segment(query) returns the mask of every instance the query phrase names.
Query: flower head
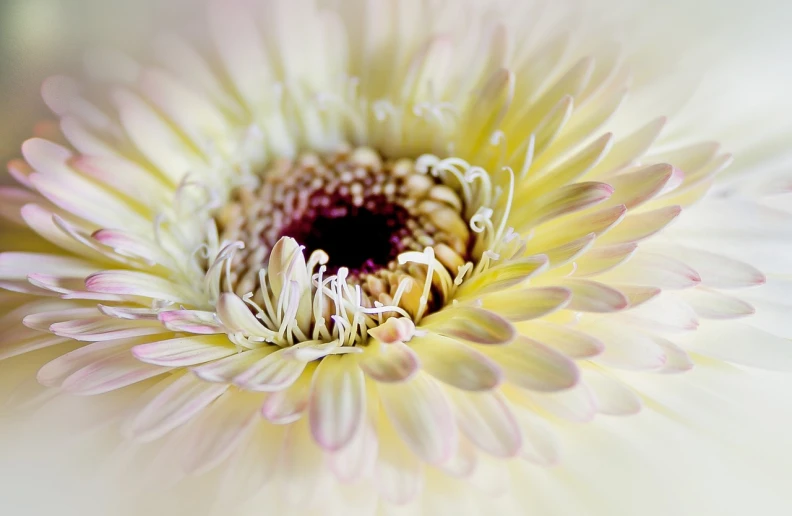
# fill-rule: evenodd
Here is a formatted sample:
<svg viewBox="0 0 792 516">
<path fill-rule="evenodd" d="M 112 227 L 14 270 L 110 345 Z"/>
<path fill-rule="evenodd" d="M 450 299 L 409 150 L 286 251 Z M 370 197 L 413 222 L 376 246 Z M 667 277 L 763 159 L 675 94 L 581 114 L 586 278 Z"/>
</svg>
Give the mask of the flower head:
<svg viewBox="0 0 792 516">
<path fill-rule="evenodd" d="M 381 1 L 322 6 L 310 0 L 262 2 L 211 1 L 209 21 L 214 52 L 171 35 L 157 41 L 157 65 L 116 58 L 112 84 L 96 97 L 71 78 L 53 77 L 43 86 L 44 99 L 59 118 L 64 143 L 32 138 L 9 170 L 21 186 L 2 189 L 3 213 L 17 238 L 13 250 L 0 254 L 0 279 L 10 305 L 0 355 L 5 358 L 51 346 L 64 351 L 38 370 L 39 383 L 71 394 L 98 395 L 128 388 L 139 399 L 121 424 L 127 438 L 147 443 L 171 436 L 166 447 L 187 474 L 224 469 L 239 476 L 239 458 L 252 455 L 282 483 L 288 506 L 311 507 L 329 483 L 371 484 L 378 505 L 408 504 L 445 477 L 467 477 L 494 464 L 503 469 L 522 460 L 549 466 L 560 460 L 552 428 L 557 419 L 585 422 L 599 414 L 628 415 L 639 412 L 647 399 L 624 372 L 681 373 L 693 367 L 697 354 L 753 365 L 767 365 L 760 355 L 720 341 L 736 329 L 772 348 L 779 337 L 725 321 L 750 317 L 756 310 L 741 292 L 765 283 L 765 275 L 747 260 L 735 259 L 715 234 L 725 226 L 692 207 L 707 194 L 732 157 L 714 142 L 658 146 L 666 118 L 648 118 L 630 126 L 612 122 L 630 88 L 629 68 L 616 45 L 589 46 L 557 31 L 520 31 L 522 20 L 548 20 L 515 4 L 493 6 Z M 726 199 L 724 209 L 744 206 Z"/>
</svg>

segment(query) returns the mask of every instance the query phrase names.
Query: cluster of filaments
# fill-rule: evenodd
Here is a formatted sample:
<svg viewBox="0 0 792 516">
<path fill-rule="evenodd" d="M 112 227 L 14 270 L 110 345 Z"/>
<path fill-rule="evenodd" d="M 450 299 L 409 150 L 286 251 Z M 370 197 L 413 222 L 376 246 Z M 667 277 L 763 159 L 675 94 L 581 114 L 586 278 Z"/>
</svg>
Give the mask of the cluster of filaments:
<svg viewBox="0 0 792 516">
<path fill-rule="evenodd" d="M 415 322 L 448 302 L 461 282 L 487 268 L 492 259 L 498 259 L 498 248 L 512 243 L 515 235 L 503 234 L 512 192 L 505 201 L 491 184 L 487 172 L 456 158 L 442 159 L 429 155 L 411 159 L 386 160 L 369 148 L 346 148 L 324 156 L 306 153 L 293 160 L 278 160 L 269 166 L 258 185 L 237 187 L 226 205 L 214 214 L 221 242 L 235 250 L 225 257 L 223 284 L 243 300 L 272 335 L 265 340 L 283 346 L 305 343 L 332 343 L 349 346 L 367 341 L 367 331 L 392 317 L 406 317 Z M 493 220 L 494 205 L 500 205 L 498 223 Z"/>
</svg>

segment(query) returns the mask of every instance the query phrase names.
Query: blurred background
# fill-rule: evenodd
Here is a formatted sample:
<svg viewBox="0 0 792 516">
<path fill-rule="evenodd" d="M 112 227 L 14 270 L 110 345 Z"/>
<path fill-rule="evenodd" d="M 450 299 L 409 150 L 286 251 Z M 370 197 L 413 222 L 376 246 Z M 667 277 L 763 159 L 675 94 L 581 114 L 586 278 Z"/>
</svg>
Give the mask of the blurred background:
<svg viewBox="0 0 792 516">
<path fill-rule="evenodd" d="M 131 49 L 147 41 L 147 37 L 159 23 L 170 25 L 184 12 L 184 5 L 197 3 L 189 0 L 0 0 L 0 162 L 4 163 L 10 158 L 17 156 L 20 143 L 30 136 L 37 121 L 47 116 L 48 112 L 40 99 L 40 84 L 49 75 L 68 72 L 78 66 L 83 51 L 86 47 L 99 41 L 122 48 Z"/>
</svg>

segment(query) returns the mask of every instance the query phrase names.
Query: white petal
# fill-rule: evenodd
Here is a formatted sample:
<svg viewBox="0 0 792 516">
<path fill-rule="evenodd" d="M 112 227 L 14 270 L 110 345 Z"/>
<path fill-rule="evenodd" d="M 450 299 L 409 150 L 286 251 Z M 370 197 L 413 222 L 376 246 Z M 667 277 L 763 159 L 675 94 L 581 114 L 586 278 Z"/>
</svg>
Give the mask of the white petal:
<svg viewBox="0 0 792 516">
<path fill-rule="evenodd" d="M 146 441 L 158 439 L 179 426 L 183 425 L 203 410 L 227 389 L 226 385 L 208 383 L 190 374 L 185 374 L 171 383 L 153 399 L 131 420 L 128 429 L 133 437 Z"/>
<path fill-rule="evenodd" d="M 515 457 L 519 452 L 522 445 L 522 434 L 515 418 L 510 409 L 508 402 L 498 392 L 476 393 L 466 393 L 449 390 L 449 396 L 453 404 L 460 430 L 464 433 L 471 442 L 486 452 L 497 457 Z"/>
<path fill-rule="evenodd" d="M 93 363 L 73 373 L 63 381 L 62 387 L 67 391 L 82 395 L 92 395 L 101 394 L 128 386 L 167 372 L 169 368 L 152 365 L 141 362 L 127 351 L 123 351 L 109 357 Z"/>
<path fill-rule="evenodd" d="M 591 369 L 585 369 L 583 375 L 583 380 L 591 390 L 596 401 L 597 408 L 600 413 L 610 415 L 630 415 L 638 413 L 641 409 L 643 405 L 640 397 L 632 390 L 621 382 L 607 375 L 602 372 Z"/>
<path fill-rule="evenodd" d="M 663 349 L 654 342 L 650 337 L 635 330 L 630 331 L 618 324 L 599 323 L 595 325 L 588 326 L 584 329 L 604 342 L 605 346 L 603 353 L 596 357 L 593 361 L 614 367 L 632 370 L 652 370 L 662 368 L 667 360 Z"/>
<path fill-rule="evenodd" d="M 526 389 L 549 392 L 570 388 L 578 382 L 579 372 L 574 362 L 561 353 L 530 338 L 520 336 L 513 342 L 504 346 L 489 347 L 483 351 L 501 366 L 509 382 Z"/>
<path fill-rule="evenodd" d="M 520 425 L 523 436 L 523 443 L 521 455 L 524 459 L 545 466 L 553 465 L 559 462 L 560 456 L 559 444 L 553 431 L 544 419 L 536 415 L 533 411 L 514 406 L 513 405 L 512 410 Z"/>
<path fill-rule="evenodd" d="M 701 275 L 701 284 L 716 288 L 741 288 L 759 285 L 765 283 L 765 277 L 763 273 L 751 265 L 712 252 L 674 245 L 669 247 L 668 253 L 693 267 Z"/>
<path fill-rule="evenodd" d="M 234 332 L 240 332 L 245 335 L 266 338 L 270 338 L 275 334 L 264 326 L 252 313 L 248 305 L 239 297 L 232 293 L 222 293 L 216 307 L 217 315 L 222 324 Z"/>
<path fill-rule="evenodd" d="M 380 439 L 379 454 L 375 468 L 376 488 L 382 498 L 390 503 L 400 505 L 408 503 L 417 497 L 423 486 L 424 482 L 423 465 L 420 460 L 396 433 L 387 421 L 380 421 L 378 432 Z"/>
<path fill-rule="evenodd" d="M 237 392 L 225 392 L 196 417 L 185 440 L 184 449 L 189 451 L 182 456 L 182 463 L 187 473 L 200 474 L 213 468 L 228 458 L 246 435 L 258 417 L 256 407 L 261 401 L 260 395 Z"/>
<path fill-rule="evenodd" d="M 335 355 L 323 358 L 316 370 L 309 407 L 309 418 L 312 434 L 317 443 L 325 450 L 336 451 L 346 446 L 360 429 L 365 414 L 365 383 L 363 373 L 358 367 L 354 357 Z"/>
<path fill-rule="evenodd" d="M 133 355 L 141 361 L 152 364 L 171 367 L 187 367 L 220 359 L 235 354 L 236 350 L 226 337 L 193 336 L 172 339 L 135 346 L 132 350 Z"/>
<path fill-rule="evenodd" d="M 42 366 L 37 375 L 38 381 L 43 385 L 50 387 L 58 386 L 69 376 L 82 368 L 117 354 L 122 349 L 127 350 L 135 344 L 138 339 L 123 339 L 121 340 L 92 343 L 78 348 L 54 359 Z M 131 358 L 131 353 L 127 352 Z"/>
<path fill-rule="evenodd" d="M 159 321 L 166 327 L 172 331 L 186 332 L 197 334 L 210 334 L 225 333 L 225 329 L 220 325 L 214 312 L 191 310 L 174 310 L 159 312 L 158 317 Z"/>
<path fill-rule="evenodd" d="M 74 257 L 35 253 L 13 252 L 0 253 L 0 278 L 12 280 L 18 279 L 23 280 L 32 274 L 44 274 L 75 278 L 81 278 L 96 272 L 100 267 L 95 264 Z"/>
<path fill-rule="evenodd" d="M 604 343 L 595 337 L 572 328 L 543 322 L 537 322 L 526 325 L 522 331 L 523 334 L 534 336 L 536 340 L 556 350 L 573 359 L 581 359 L 594 357 L 602 352 L 604 348 Z"/>
<path fill-rule="evenodd" d="M 341 482 L 353 482 L 367 478 L 374 470 L 378 453 L 378 439 L 376 430 L 371 423 L 364 421 L 362 426 L 347 446 L 333 454 L 329 458 L 329 467 Z"/>
<path fill-rule="evenodd" d="M 289 424 L 301 418 L 308 406 L 311 395 L 313 376 L 316 369 L 316 362 L 310 362 L 297 380 L 291 385 L 281 390 L 270 393 L 261 406 L 261 415 L 268 421 L 274 424 Z"/>
<path fill-rule="evenodd" d="M 191 304 L 191 296 L 178 285 L 166 279 L 154 275 L 136 271 L 113 270 L 100 272 L 90 276 L 85 280 L 86 287 L 89 291 L 106 294 L 114 294 L 128 296 L 137 296 L 179 303 Z"/>
<path fill-rule="evenodd" d="M 450 457 L 456 447 L 457 429 L 450 403 L 436 381 L 427 375 L 420 373 L 408 381 L 388 384 L 382 383 L 377 385 L 383 408 L 394 428 L 410 449 L 428 463 L 441 463 Z"/>
<path fill-rule="evenodd" d="M 586 384 L 581 382 L 573 388 L 562 391 L 552 393 L 532 394 L 531 398 L 538 406 L 561 418 L 576 422 L 587 422 L 592 420 L 597 412 L 597 406 L 593 394 Z"/>
<path fill-rule="evenodd" d="M 723 360 L 739 364 L 773 370 L 787 371 L 792 370 L 792 344 L 789 339 L 778 337 L 741 322 L 733 321 L 719 321 L 715 323 L 704 324 L 693 334 L 689 337 L 685 336 L 678 339 L 679 344 L 685 349 Z"/>
<path fill-rule="evenodd" d="M 291 357 L 290 348 L 283 348 L 262 358 L 233 379 L 233 383 L 244 389 L 260 392 L 271 392 L 280 390 L 289 386 L 303 373 L 306 363 Z"/>
<path fill-rule="evenodd" d="M 207 382 L 232 383 L 233 379 L 248 369 L 261 359 L 266 356 L 280 349 L 276 346 L 266 346 L 261 348 L 230 355 L 225 358 L 207 363 L 198 367 L 193 368 L 192 372 Z"/>
</svg>

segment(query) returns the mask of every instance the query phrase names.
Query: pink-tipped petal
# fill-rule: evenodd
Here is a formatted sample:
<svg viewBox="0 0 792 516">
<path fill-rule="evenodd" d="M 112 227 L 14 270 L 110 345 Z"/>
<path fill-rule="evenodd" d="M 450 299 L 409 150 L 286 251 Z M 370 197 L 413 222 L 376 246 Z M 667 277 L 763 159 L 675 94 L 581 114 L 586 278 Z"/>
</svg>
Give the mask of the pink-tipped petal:
<svg viewBox="0 0 792 516">
<path fill-rule="evenodd" d="M 188 367 L 224 358 L 236 353 L 234 346 L 224 337 L 193 336 L 177 338 L 135 346 L 132 350 L 133 355 L 139 360 L 151 364 L 169 367 Z"/>
<path fill-rule="evenodd" d="M 452 456 L 457 442 L 457 428 L 450 403 L 437 381 L 425 374 L 418 374 L 407 382 L 386 384 L 377 384 L 383 409 L 395 430 L 413 452 L 427 462 L 434 464 L 442 463 Z"/>
<path fill-rule="evenodd" d="M 365 349 L 359 360 L 359 367 L 368 377 L 378 382 L 388 383 L 406 381 L 418 372 L 420 368 L 420 360 L 413 350 L 408 346 L 402 343 L 387 345 L 371 343 Z"/>
<path fill-rule="evenodd" d="M 291 357 L 288 348 L 284 348 L 269 354 L 252 365 L 233 379 L 234 384 L 244 389 L 259 392 L 273 392 L 286 388 L 296 381 L 306 367 L 306 363 Z"/>
<path fill-rule="evenodd" d="M 332 452 L 344 448 L 352 439 L 363 423 L 366 402 L 364 377 L 353 356 L 333 355 L 322 359 L 314 375 L 312 393 L 309 404 L 309 420 L 312 434 L 317 443 L 324 449 Z"/>
</svg>

